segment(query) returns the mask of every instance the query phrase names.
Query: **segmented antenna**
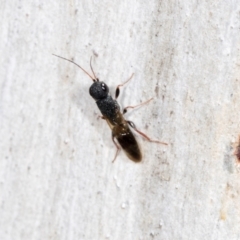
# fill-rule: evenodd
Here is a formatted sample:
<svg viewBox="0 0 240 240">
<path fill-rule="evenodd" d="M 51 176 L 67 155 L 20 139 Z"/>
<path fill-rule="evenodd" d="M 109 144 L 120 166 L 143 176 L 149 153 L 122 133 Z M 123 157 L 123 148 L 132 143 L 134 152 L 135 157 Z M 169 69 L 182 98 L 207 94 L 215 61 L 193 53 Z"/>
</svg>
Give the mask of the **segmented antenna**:
<svg viewBox="0 0 240 240">
<path fill-rule="evenodd" d="M 69 59 L 63 57 L 53 54 L 51 55 L 53 55 L 60 58 L 70 62 L 74 64 L 80 68 L 84 73 L 85 71 L 85 75 L 86 73 L 94 82 L 97 81 L 98 81 L 98 80 L 95 75 L 93 69 L 92 68 L 91 61 L 90 59 L 90 63 L 91 69 L 93 73 L 94 77 L 93 77 L 84 69 L 79 65 L 73 61 Z"/>
<path fill-rule="evenodd" d="M 94 70 L 93 70 L 91 62 L 92 62 L 92 56 L 90 59 L 90 64 L 91 70 L 96 80 L 99 81 L 95 74 Z"/>
</svg>

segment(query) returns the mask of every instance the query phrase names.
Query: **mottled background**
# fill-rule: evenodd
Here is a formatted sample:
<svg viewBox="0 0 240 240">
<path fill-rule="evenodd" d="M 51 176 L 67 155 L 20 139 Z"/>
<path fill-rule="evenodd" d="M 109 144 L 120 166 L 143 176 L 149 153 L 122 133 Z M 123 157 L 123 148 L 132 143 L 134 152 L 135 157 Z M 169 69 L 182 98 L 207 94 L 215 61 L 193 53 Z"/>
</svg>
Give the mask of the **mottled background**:
<svg viewBox="0 0 240 240">
<path fill-rule="evenodd" d="M 11 1 L 1 0 L 0 49 L 0 207 L 0 240 L 40 240 L 44 239 L 59 240 L 84 240 L 107 239 L 119 240 L 152 239 L 176 240 L 197 239 L 240 239 L 240 170 L 233 154 L 240 131 L 240 1 L 173 1 L 145 1 L 141 0 L 127 1 L 97 1 L 77 0 L 52 2 L 48 1 Z M 115 152 L 109 127 L 99 116 L 99 112 L 88 92 L 92 80 L 73 64 L 54 57 L 53 53 L 72 59 L 90 72 L 89 60 L 92 55 L 94 69 L 98 77 L 107 83 L 113 94 L 116 86 L 135 73 L 133 80 L 121 90 L 119 101 L 122 107 L 137 104 L 154 96 L 154 101 L 137 110 L 129 111 L 125 118 L 133 121 L 139 129 L 156 139 L 167 142 L 168 146 L 150 143 L 137 136 L 144 155 L 143 163 L 137 164 L 130 161 L 122 151 L 116 161 L 112 163 Z"/>
</svg>

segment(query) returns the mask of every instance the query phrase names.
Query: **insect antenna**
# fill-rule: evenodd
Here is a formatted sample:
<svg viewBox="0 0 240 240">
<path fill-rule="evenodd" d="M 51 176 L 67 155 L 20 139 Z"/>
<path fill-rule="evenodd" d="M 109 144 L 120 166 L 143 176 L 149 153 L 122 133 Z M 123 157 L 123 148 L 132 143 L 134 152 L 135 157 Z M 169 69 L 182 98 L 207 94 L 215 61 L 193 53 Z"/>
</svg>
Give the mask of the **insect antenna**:
<svg viewBox="0 0 240 240">
<path fill-rule="evenodd" d="M 96 77 L 94 70 L 93 70 L 91 62 L 92 62 L 92 56 L 90 59 L 90 64 L 91 70 L 97 82 L 98 81 L 100 80 Z"/>
<path fill-rule="evenodd" d="M 94 77 L 93 77 L 84 69 L 79 65 L 73 61 L 69 59 L 63 57 L 53 54 L 51 55 L 53 55 L 60 58 L 70 62 L 76 65 L 77 66 L 91 78 L 94 82 L 97 81 L 98 81 L 98 80 L 95 75 L 93 71 L 93 69 L 92 71 L 94 75 Z M 90 63 L 90 64 L 92 70 L 91 62 Z"/>
</svg>

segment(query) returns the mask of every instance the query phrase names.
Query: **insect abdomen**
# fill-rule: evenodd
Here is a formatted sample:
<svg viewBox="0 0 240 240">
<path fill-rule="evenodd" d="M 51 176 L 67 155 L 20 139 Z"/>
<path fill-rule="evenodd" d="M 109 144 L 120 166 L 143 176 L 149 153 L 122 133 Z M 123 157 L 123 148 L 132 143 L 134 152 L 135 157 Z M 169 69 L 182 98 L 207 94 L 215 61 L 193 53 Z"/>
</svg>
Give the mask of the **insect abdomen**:
<svg viewBox="0 0 240 240">
<path fill-rule="evenodd" d="M 116 138 L 118 141 L 118 142 L 129 158 L 130 159 L 135 162 L 140 162 L 142 159 L 142 155 L 138 144 L 135 138 L 130 129 L 128 129 L 127 133 L 121 133 L 116 136 Z"/>
</svg>

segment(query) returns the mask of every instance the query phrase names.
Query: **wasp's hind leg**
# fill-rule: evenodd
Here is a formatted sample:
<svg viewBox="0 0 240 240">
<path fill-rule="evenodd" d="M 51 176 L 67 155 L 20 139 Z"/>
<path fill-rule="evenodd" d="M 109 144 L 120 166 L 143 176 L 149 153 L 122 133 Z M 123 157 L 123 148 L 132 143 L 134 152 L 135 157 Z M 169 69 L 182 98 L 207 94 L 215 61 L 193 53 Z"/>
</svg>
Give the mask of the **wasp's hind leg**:
<svg viewBox="0 0 240 240">
<path fill-rule="evenodd" d="M 127 122 L 130 126 L 131 127 L 143 137 L 150 142 L 153 142 L 161 144 L 168 145 L 167 143 L 159 141 L 160 140 L 154 140 L 150 138 L 145 134 L 137 129 L 135 125 L 132 121 L 127 121 Z"/>
<path fill-rule="evenodd" d="M 121 84 L 117 86 L 115 93 L 115 99 L 117 99 L 120 93 L 120 87 L 124 86 L 125 84 L 131 80 L 134 74 L 135 73 L 133 73 L 128 80 Z"/>
<path fill-rule="evenodd" d="M 114 162 L 116 159 L 118 154 L 121 149 L 114 139 L 114 135 L 112 133 L 112 140 L 117 149 L 116 152 L 115 156 L 112 162 Z"/>
</svg>

